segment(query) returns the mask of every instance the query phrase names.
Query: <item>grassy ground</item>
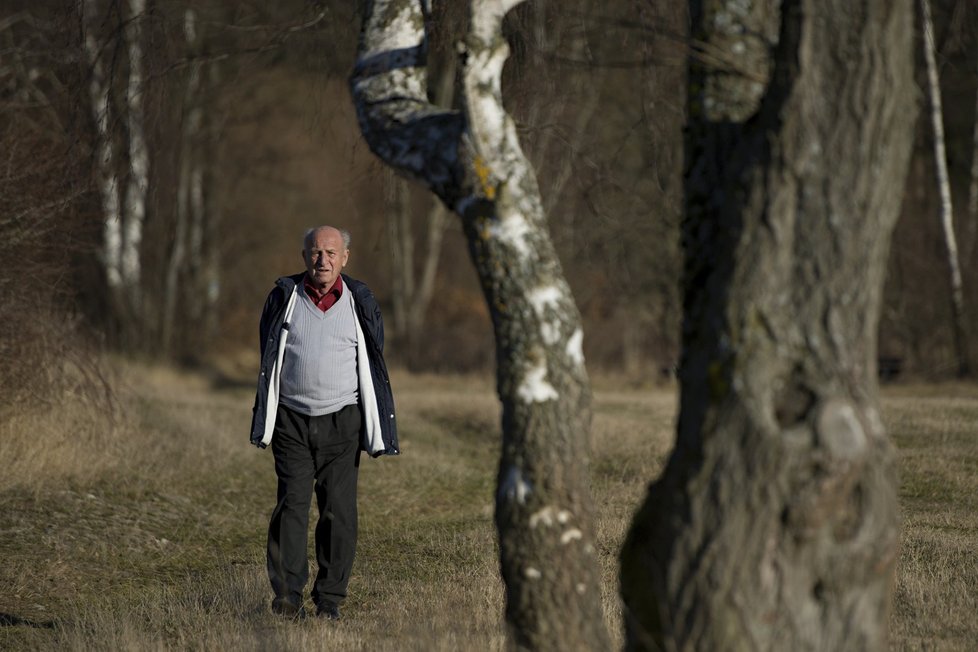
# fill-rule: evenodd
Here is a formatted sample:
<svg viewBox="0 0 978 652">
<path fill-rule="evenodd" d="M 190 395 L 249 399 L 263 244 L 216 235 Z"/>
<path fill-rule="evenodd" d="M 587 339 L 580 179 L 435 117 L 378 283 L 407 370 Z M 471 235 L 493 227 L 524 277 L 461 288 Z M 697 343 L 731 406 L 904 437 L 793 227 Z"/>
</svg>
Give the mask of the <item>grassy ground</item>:
<svg viewBox="0 0 978 652">
<path fill-rule="evenodd" d="M 269 614 L 270 593 L 264 571 L 264 536 L 275 492 L 271 454 L 246 444 L 253 390 L 243 386 L 218 389 L 201 378 L 163 370 L 130 367 L 120 372 L 114 411 L 67 399 L 39 416 L 4 415 L 0 427 L 0 455 L 7 467 L 0 484 L 0 649 L 241 649 L 497 650 L 503 648 L 503 589 L 498 577 L 491 502 L 498 450 L 497 404 L 488 381 L 395 376 L 404 455 L 362 462 L 360 483 L 361 533 L 353 579 L 342 622 L 284 622 Z M 978 560 L 978 389 L 971 386 L 898 388 L 885 392 L 884 417 L 899 450 L 904 522 L 904 540 L 891 629 L 894 649 L 972 650 L 978 637 Z M 595 392 L 594 491 L 599 508 L 598 547 L 604 571 L 606 617 L 618 643 L 621 639 L 615 583 L 617 549 L 647 481 L 661 470 L 671 439 L 676 398 L 670 390 L 599 389 Z"/>
</svg>

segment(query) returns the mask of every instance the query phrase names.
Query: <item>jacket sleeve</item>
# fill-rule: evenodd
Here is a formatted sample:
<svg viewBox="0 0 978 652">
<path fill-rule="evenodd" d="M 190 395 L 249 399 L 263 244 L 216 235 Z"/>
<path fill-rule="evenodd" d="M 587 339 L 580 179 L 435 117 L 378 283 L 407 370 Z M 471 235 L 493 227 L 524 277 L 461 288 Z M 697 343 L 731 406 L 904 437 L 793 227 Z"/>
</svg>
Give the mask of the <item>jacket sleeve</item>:
<svg viewBox="0 0 978 652">
<path fill-rule="evenodd" d="M 263 308 L 259 324 L 260 354 L 260 360 L 264 360 L 266 346 L 276 311 L 276 306 L 279 302 L 277 295 L 277 288 L 274 288 L 269 294 Z"/>
<path fill-rule="evenodd" d="M 357 300 L 361 307 L 361 318 L 363 321 L 363 327 L 368 331 L 370 336 L 379 352 L 383 354 L 384 346 L 384 331 L 383 320 L 380 308 L 372 292 L 366 285 L 361 285 L 360 295 Z"/>
<path fill-rule="evenodd" d="M 382 353 L 384 349 L 384 328 L 382 315 L 379 306 L 375 300 L 372 303 L 372 307 L 375 338 L 378 349 Z M 370 298 L 373 299 L 372 293 Z"/>
</svg>

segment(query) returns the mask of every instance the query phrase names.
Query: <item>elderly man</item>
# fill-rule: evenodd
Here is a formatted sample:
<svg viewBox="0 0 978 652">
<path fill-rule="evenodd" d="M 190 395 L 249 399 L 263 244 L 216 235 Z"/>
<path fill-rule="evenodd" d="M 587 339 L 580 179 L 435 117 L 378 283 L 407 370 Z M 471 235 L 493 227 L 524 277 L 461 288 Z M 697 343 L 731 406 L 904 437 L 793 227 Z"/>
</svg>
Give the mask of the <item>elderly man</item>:
<svg viewBox="0 0 978 652">
<path fill-rule="evenodd" d="M 267 568 L 274 594 L 272 612 L 295 618 L 304 618 L 303 593 L 308 577 L 307 543 L 309 512 L 314 487 L 320 516 L 314 533 L 318 571 L 311 594 L 318 616 L 332 620 L 339 619 L 339 604 L 345 598 L 354 557 L 357 532 L 357 476 L 361 449 L 373 456 L 398 453 L 393 399 L 383 355 L 384 331 L 379 308 L 368 286 L 341 273 L 349 258 L 350 234 L 326 225 L 306 232 L 302 254 L 307 272 L 279 278 L 267 298 L 260 320 L 261 365 L 251 431 L 251 443 L 263 448 L 271 443 L 278 482 L 277 503 L 270 520 L 267 544 Z"/>
</svg>

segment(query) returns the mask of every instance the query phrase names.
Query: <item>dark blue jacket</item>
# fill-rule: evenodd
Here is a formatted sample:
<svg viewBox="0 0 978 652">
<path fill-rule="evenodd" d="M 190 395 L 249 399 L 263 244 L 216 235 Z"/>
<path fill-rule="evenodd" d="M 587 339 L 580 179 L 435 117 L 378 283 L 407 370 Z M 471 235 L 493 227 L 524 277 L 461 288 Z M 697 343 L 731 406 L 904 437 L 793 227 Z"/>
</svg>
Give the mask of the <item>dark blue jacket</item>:
<svg viewBox="0 0 978 652">
<path fill-rule="evenodd" d="M 360 445 L 373 456 L 399 454 L 394 403 L 387 368 L 383 357 L 384 331 L 380 309 L 370 289 L 363 283 L 343 274 L 342 278 L 352 296 L 369 364 L 369 378 L 360 377 L 360 390 L 361 412 L 364 416 Z M 251 442 L 263 449 L 270 439 L 278 403 L 279 351 L 283 336 L 289 330 L 285 319 L 288 306 L 303 280 L 304 273 L 279 278 L 267 298 L 260 319 L 260 348 L 261 360 L 251 430 Z M 365 446 L 367 429 L 374 431 L 377 427 L 370 428 L 369 422 L 379 425 L 379 435 L 382 439 L 382 446 L 376 443 L 371 447 Z M 364 398 L 372 394 L 376 408 L 363 404 Z"/>
</svg>

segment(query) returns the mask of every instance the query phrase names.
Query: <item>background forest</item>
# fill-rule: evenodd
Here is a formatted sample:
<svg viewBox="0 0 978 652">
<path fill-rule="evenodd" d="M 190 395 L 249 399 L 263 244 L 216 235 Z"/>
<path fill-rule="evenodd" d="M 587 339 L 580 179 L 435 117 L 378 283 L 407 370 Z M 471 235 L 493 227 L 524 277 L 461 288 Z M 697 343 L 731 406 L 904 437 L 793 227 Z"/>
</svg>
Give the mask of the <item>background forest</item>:
<svg viewBox="0 0 978 652">
<path fill-rule="evenodd" d="M 457 222 L 426 194 L 392 175 L 370 154 L 359 135 L 347 85 L 359 26 L 352 2 L 180 2 L 175 1 L 6 2 L 0 14 L 0 261 L 0 380 L 5 388 L 49 382 L 50 359 L 91 370 L 80 357 L 106 350 L 180 363 L 213 364 L 217 359 L 253 370 L 257 314 L 274 277 L 300 270 L 300 237 L 305 228 L 325 222 L 347 227 L 354 237 L 349 272 L 369 282 L 386 310 L 392 363 L 417 371 L 462 372 L 490 370 L 494 351 L 486 309 Z M 670 374 L 678 359 L 682 106 L 684 95 L 684 4 L 603 3 L 600 9 L 580 0 L 562 3 L 530 2 L 507 17 L 512 49 L 503 91 L 540 182 L 552 234 L 585 322 L 585 351 L 590 370 L 647 382 Z M 932 130 L 925 110 L 918 122 L 915 154 L 890 258 L 879 354 L 898 360 L 902 375 L 935 380 L 955 374 L 964 354 L 954 341 L 947 253 L 939 217 Z M 934 6 L 947 152 L 966 307 L 978 302 L 978 219 L 973 178 L 978 57 L 978 4 L 963 0 L 942 0 Z M 462 19 L 446 2 L 434 4 L 431 89 L 437 103 L 451 104 L 454 47 Z M 978 311 L 970 310 L 967 332 L 974 332 Z M 926 88 L 922 54 L 919 87 Z"/>
</svg>

